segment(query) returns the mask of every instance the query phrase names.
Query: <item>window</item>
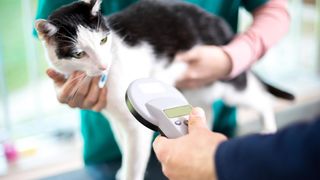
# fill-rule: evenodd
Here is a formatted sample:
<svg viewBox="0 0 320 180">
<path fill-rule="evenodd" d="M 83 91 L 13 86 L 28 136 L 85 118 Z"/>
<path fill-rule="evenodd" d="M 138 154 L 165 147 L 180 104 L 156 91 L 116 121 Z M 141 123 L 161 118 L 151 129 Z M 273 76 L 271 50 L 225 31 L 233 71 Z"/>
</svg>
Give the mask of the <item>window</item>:
<svg viewBox="0 0 320 180">
<path fill-rule="evenodd" d="M 36 0 L 21 0 L 17 1 L 5 0 L 0 1 L 0 16 L 5 18 L 0 19 L 1 28 L 0 29 L 0 99 L 0 132 L 6 132 L 6 136 L 10 135 L 14 139 L 47 132 L 51 132 L 56 129 L 63 128 L 77 128 L 79 119 L 77 110 L 72 110 L 58 103 L 56 97 L 52 83 L 46 76 L 45 72 L 47 65 L 40 42 L 36 38 L 32 36 L 33 24 L 37 2 Z"/>
</svg>

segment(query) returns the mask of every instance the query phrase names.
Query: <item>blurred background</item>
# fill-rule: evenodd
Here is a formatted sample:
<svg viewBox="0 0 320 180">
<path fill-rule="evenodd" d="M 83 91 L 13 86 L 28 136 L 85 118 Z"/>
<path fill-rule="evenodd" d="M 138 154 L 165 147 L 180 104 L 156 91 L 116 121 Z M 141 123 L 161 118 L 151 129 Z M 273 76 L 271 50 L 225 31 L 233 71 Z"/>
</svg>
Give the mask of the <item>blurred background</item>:
<svg viewBox="0 0 320 180">
<path fill-rule="evenodd" d="M 0 0 L 0 138 L 0 178 L 13 179 L 31 179 L 48 177 L 58 174 L 81 169 L 83 165 L 81 156 L 82 152 L 82 143 L 80 134 L 78 110 L 71 109 L 57 102 L 53 86 L 45 73 L 47 65 L 40 42 L 32 36 L 33 23 L 37 4 L 37 0 Z M 298 99 L 294 102 L 286 102 L 275 99 L 275 107 L 278 126 L 282 127 L 301 119 L 307 119 L 320 113 L 320 0 L 290 0 L 291 29 L 287 36 L 264 57 L 254 68 L 264 79 L 295 94 Z M 253 111 L 243 108 L 238 113 L 239 121 L 238 136 L 253 132 L 258 132 L 260 127 L 259 116 Z M 242 31 L 250 24 L 251 20 L 249 13 L 242 10 L 240 24 Z"/>
</svg>

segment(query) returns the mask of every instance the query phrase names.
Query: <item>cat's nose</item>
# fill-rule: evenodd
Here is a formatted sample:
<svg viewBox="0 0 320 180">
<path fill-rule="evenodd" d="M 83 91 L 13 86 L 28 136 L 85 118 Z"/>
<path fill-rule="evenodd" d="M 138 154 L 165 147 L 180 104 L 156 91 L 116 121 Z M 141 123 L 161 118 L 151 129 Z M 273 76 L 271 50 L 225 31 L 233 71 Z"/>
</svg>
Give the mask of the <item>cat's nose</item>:
<svg viewBox="0 0 320 180">
<path fill-rule="evenodd" d="M 100 67 L 99 65 L 99 70 L 102 70 L 103 71 L 107 69 L 107 66 L 105 65 L 101 65 Z"/>
</svg>

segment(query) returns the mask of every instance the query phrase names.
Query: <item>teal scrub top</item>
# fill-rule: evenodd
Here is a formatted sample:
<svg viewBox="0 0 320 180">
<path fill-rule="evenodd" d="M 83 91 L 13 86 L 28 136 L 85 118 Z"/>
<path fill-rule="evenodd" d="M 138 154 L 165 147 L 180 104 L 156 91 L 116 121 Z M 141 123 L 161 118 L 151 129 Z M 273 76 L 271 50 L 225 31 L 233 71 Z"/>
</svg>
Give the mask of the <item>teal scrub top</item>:
<svg viewBox="0 0 320 180">
<path fill-rule="evenodd" d="M 85 164 L 97 164 L 110 162 L 121 158 L 121 154 L 113 136 L 110 125 L 104 116 L 100 113 L 87 110 L 81 110 L 81 130 L 84 142 L 84 158 Z M 234 32 L 237 32 L 239 7 L 243 7 L 251 12 L 268 1 L 269 0 L 184 0 L 186 1 L 195 4 L 212 13 L 225 19 L 231 26 Z M 227 107 L 221 100 L 213 103 L 212 107 L 214 111 L 214 131 L 221 132 L 229 136 L 233 136 L 235 131 L 236 123 L 236 109 L 233 107 Z M 36 19 L 46 19 L 52 11 L 62 6 L 76 1 L 77 0 L 39 0 Z M 125 8 L 137 0 L 103 0 L 101 7 L 102 13 L 106 15 L 119 11 Z"/>
</svg>

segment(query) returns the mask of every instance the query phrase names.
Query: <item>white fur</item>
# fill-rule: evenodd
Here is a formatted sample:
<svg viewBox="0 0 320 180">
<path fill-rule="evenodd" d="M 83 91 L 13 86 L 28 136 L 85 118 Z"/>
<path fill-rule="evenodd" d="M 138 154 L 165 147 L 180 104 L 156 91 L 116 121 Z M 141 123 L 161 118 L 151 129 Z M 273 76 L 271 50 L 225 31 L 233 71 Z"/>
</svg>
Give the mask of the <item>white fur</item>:
<svg viewBox="0 0 320 180">
<path fill-rule="evenodd" d="M 125 93 L 128 86 L 133 80 L 150 76 L 156 78 L 173 85 L 180 76 L 185 72 L 187 65 L 180 62 L 175 62 L 166 68 L 166 59 L 162 59 L 162 62 L 157 59 L 150 45 L 143 43 L 134 47 L 127 46 L 117 35 L 111 32 L 108 36 L 108 42 L 101 47 L 100 42 L 105 35 L 100 32 L 90 31 L 83 27 L 79 27 L 77 48 L 85 51 L 88 56 L 82 59 L 78 59 L 70 61 L 66 60 L 58 60 L 54 51 L 54 45 L 43 43 L 46 47 L 48 56 L 53 67 L 64 73 L 68 74 L 76 70 L 84 71 L 90 76 L 94 76 L 99 75 L 104 72 L 98 70 L 100 65 L 105 65 L 109 68 L 107 72 L 109 78 L 107 83 L 108 91 L 107 97 L 108 101 L 107 107 L 102 111 L 104 115 L 108 117 L 116 139 L 123 155 L 121 171 L 119 171 L 117 178 L 125 180 L 143 180 L 150 153 L 151 146 L 152 132 L 137 121 L 131 114 L 125 104 Z M 217 82 L 211 86 L 183 92 L 193 106 L 201 106 L 206 110 L 208 125 L 212 125 L 212 118 L 211 105 L 214 100 L 221 98 L 227 103 L 231 105 L 245 105 L 253 108 L 259 111 L 264 117 L 264 130 L 273 133 L 276 129 L 271 103 L 260 83 L 249 73 L 248 80 L 248 88 L 243 91 L 238 91 L 232 86 L 226 83 L 221 82 Z"/>
<path fill-rule="evenodd" d="M 91 11 L 91 14 L 94 16 L 98 15 L 97 14 L 100 10 L 100 4 L 103 2 L 100 0 L 96 0 L 95 5 L 94 3 L 93 7 Z M 80 0 L 86 3 L 90 4 L 92 0 Z"/>
<path fill-rule="evenodd" d="M 108 60 L 111 60 L 111 52 L 106 50 L 111 50 L 112 38 L 113 37 L 108 35 L 108 34 L 104 34 L 103 32 L 99 31 L 92 31 L 87 29 L 87 28 L 80 26 L 78 29 L 78 35 L 77 40 L 78 44 L 77 47 L 82 50 L 86 52 L 87 55 L 86 58 L 81 59 L 81 64 L 78 65 L 84 64 L 86 65 L 85 69 L 82 71 L 86 71 L 89 76 L 94 76 L 101 75 L 102 71 L 99 69 L 105 67 L 108 69 L 105 71 L 109 71 L 112 62 L 108 63 Z M 107 35 L 109 36 L 108 37 L 107 43 L 103 45 L 100 44 L 101 40 L 107 36 Z M 79 60 L 74 60 L 77 61 Z"/>
<path fill-rule="evenodd" d="M 108 90 L 108 105 L 104 113 L 109 114 L 111 118 L 109 120 L 122 153 L 122 163 L 121 172 L 120 170 L 117 178 L 127 180 L 131 179 L 134 180 L 139 180 L 143 179 L 151 147 L 152 132 L 140 124 L 131 114 L 125 104 L 125 93 L 128 86 L 133 80 L 140 78 L 147 77 L 150 75 L 155 59 L 150 46 L 146 44 L 142 44 L 136 47 L 131 48 L 124 44 L 118 37 L 114 36 L 113 49 L 113 54 L 114 54 L 112 67 L 109 74 L 109 79 L 107 84 Z"/>
<path fill-rule="evenodd" d="M 91 11 L 91 14 L 94 16 L 98 15 L 97 14 L 100 10 L 100 4 L 103 2 L 101 0 L 97 0 L 93 7 Z"/>
<path fill-rule="evenodd" d="M 46 49 L 46 56 L 48 57 L 50 65 L 56 69 L 57 71 L 68 75 L 75 71 L 81 71 L 85 72 L 89 76 L 98 76 L 105 72 L 107 72 L 110 70 L 112 55 L 111 50 L 112 36 L 108 35 L 108 39 L 107 43 L 103 45 L 100 45 L 100 40 L 107 36 L 107 34 L 103 34 L 102 32 L 92 31 L 80 26 L 78 29 L 78 36 L 76 40 L 73 40 L 76 44 L 77 49 L 87 52 L 84 58 L 78 59 L 74 58 L 70 59 L 59 59 L 56 55 L 55 49 L 54 45 L 50 44 L 44 39 L 42 40 L 43 44 Z M 106 70 L 101 70 L 102 67 L 106 67 Z"/>
<path fill-rule="evenodd" d="M 79 0 L 89 4 L 91 1 L 92 0 Z"/>
</svg>

